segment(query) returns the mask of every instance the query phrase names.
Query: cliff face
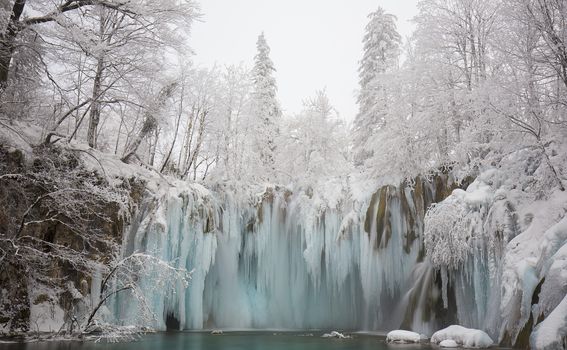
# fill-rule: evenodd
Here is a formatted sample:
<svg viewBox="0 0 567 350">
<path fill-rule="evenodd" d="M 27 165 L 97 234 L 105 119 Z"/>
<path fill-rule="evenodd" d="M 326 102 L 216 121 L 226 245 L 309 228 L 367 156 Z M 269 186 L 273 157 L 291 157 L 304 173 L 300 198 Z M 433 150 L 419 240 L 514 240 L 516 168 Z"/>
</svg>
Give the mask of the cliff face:
<svg viewBox="0 0 567 350">
<path fill-rule="evenodd" d="M 143 185 L 134 180 L 124 181 L 121 189 L 111 188 L 101 176 L 84 168 L 76 154 L 67 150 L 53 148 L 35 147 L 32 154 L 25 156 L 20 150 L 0 147 L 0 248 L 2 253 L 0 263 L 0 289 L 1 293 L 0 316 L 0 332 L 7 333 L 26 331 L 58 331 L 62 324 L 75 312 L 74 308 L 90 293 L 92 276 L 98 266 L 104 266 L 117 254 L 128 215 L 122 208 L 123 204 L 115 200 L 118 192 L 130 193 L 129 200 L 132 210 Z"/>
</svg>

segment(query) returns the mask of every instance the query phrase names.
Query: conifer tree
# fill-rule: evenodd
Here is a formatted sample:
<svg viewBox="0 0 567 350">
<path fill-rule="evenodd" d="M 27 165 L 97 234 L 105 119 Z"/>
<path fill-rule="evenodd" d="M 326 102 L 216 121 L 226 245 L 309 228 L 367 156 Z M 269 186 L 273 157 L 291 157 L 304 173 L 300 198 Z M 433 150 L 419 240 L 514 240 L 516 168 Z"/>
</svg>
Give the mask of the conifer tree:
<svg viewBox="0 0 567 350">
<path fill-rule="evenodd" d="M 354 121 L 354 135 L 355 161 L 362 162 L 373 152 L 365 145 L 372 136 L 374 131 L 380 128 L 385 122 L 384 116 L 388 106 L 387 86 L 382 79 L 385 73 L 396 67 L 400 50 L 401 37 L 396 28 L 396 16 L 386 13 L 381 7 L 368 15 L 369 21 L 365 28 L 365 34 L 363 38 L 363 56 L 360 62 L 359 71 L 359 78 L 360 90 L 358 98 L 359 112 Z"/>
<path fill-rule="evenodd" d="M 273 74 L 276 70 L 272 61 L 269 56 L 270 50 L 265 38 L 264 32 L 258 37 L 257 44 L 257 53 L 254 59 L 254 65 L 252 74 L 254 90 L 253 93 L 253 104 L 256 130 L 255 137 L 255 143 L 259 156 L 259 162 L 260 172 L 265 180 L 274 180 L 275 162 L 276 140 L 279 134 L 279 123 L 281 112 L 279 104 L 276 97 L 277 91 L 277 86 Z"/>
</svg>

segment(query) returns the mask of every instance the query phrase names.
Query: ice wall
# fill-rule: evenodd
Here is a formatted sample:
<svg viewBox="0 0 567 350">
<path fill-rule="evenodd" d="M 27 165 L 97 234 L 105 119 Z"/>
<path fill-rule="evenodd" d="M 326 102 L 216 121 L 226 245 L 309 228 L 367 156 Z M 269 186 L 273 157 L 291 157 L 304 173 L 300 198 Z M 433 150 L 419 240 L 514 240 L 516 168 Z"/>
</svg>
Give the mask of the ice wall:
<svg viewBox="0 0 567 350">
<path fill-rule="evenodd" d="M 412 291 L 416 270 L 423 269 L 422 231 L 424 211 L 431 203 L 445 198 L 456 185 L 448 176 L 440 176 L 431 180 L 417 179 L 413 185 L 384 186 L 365 203 L 357 203 L 346 197 L 333 207 L 309 191 L 292 192 L 282 189 L 268 188 L 265 192 L 242 199 L 229 190 L 210 192 L 197 186 L 182 190 L 174 188 L 142 210 L 124 240 L 124 254 L 140 251 L 148 252 L 194 272 L 189 287 L 170 286 L 169 290 L 153 290 L 151 278 L 141 282 L 156 317 L 155 327 L 165 330 L 167 320 L 175 319 L 180 329 L 238 328 L 322 329 L 329 328 L 372 330 L 387 330 L 399 327 L 402 322 L 409 323 L 416 330 L 430 330 L 433 308 L 423 311 L 426 306 L 437 303 L 439 292 L 420 299 Z M 115 301 L 115 316 L 125 324 L 139 321 L 138 306 L 133 298 L 124 297 Z M 422 309 L 420 316 L 407 318 L 408 313 L 413 314 Z M 429 284 L 434 283 L 430 273 Z"/>
</svg>

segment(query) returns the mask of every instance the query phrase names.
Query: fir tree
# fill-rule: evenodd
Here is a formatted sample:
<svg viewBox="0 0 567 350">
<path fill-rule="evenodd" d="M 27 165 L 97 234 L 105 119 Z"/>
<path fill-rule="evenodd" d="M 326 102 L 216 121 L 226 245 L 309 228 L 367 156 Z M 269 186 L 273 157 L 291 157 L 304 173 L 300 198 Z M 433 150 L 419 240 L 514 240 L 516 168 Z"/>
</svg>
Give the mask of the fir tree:
<svg viewBox="0 0 567 350">
<path fill-rule="evenodd" d="M 363 41 L 363 56 L 360 62 L 359 71 L 359 78 L 360 90 L 358 98 L 359 112 L 354 121 L 354 136 L 355 158 L 357 162 L 362 162 L 373 153 L 366 146 L 367 141 L 372 137 L 373 132 L 381 127 L 385 123 L 384 116 L 387 109 L 387 89 L 381 78 L 389 71 L 396 67 L 400 50 L 401 38 L 396 27 L 396 16 L 386 13 L 380 6 L 376 11 L 369 14 L 369 22 L 366 26 Z"/>
<path fill-rule="evenodd" d="M 281 114 L 280 107 L 276 97 L 277 89 L 276 82 L 273 74 L 276 70 L 272 61 L 269 56 L 270 50 L 265 38 L 264 32 L 258 37 L 257 44 L 257 53 L 255 57 L 253 72 L 254 93 L 253 91 L 255 123 L 257 131 L 255 134 L 256 139 L 255 141 L 259 156 L 260 170 L 263 174 L 264 179 L 269 180 L 274 178 L 276 142 L 279 132 L 279 121 Z"/>
</svg>

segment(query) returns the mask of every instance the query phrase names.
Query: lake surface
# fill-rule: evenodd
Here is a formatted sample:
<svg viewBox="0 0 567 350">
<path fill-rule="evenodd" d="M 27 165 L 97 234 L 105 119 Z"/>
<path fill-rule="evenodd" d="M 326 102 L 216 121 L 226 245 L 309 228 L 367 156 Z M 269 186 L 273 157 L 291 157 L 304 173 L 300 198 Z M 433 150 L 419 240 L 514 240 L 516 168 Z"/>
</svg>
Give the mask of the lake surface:
<svg viewBox="0 0 567 350">
<path fill-rule="evenodd" d="M 317 331 L 307 332 L 265 332 L 226 332 L 221 335 L 213 335 L 201 332 L 173 332 L 149 334 L 134 342 L 109 344 L 104 343 L 57 341 L 40 342 L 23 344 L 0 344 L 0 349 L 13 350 L 69 350 L 73 349 L 90 350 L 226 350 L 369 350 L 428 350 L 433 348 L 428 345 L 389 345 L 384 342 L 386 337 L 361 334 L 353 334 L 351 339 L 320 338 L 324 332 Z"/>
</svg>

